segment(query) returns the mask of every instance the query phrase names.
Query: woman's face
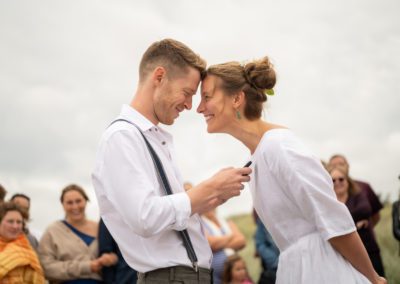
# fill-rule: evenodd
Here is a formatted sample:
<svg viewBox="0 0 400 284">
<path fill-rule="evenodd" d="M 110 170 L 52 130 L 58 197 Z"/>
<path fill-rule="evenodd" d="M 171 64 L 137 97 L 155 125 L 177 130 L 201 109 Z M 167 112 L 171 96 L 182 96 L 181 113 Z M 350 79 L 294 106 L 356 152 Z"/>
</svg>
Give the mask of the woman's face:
<svg viewBox="0 0 400 284">
<path fill-rule="evenodd" d="M 0 224 L 0 236 L 6 240 L 9 241 L 14 240 L 22 233 L 23 229 L 23 218 L 20 212 L 16 211 L 8 211 L 2 220 Z"/>
<path fill-rule="evenodd" d="M 348 192 L 349 184 L 347 178 L 345 174 L 339 170 L 335 170 L 335 168 L 331 173 L 332 180 L 334 185 L 334 189 L 337 196 L 340 196 L 347 193 Z"/>
<path fill-rule="evenodd" d="M 72 191 L 69 191 L 64 194 L 63 203 L 62 202 L 63 206 L 67 218 L 73 221 L 80 221 L 84 219 L 85 219 L 85 213 L 86 201 L 83 195 L 79 192 L 75 190 L 70 190 Z"/>
<path fill-rule="evenodd" d="M 235 283 L 240 282 L 246 279 L 247 272 L 246 267 L 246 266 L 243 260 L 238 260 L 233 264 L 232 271 L 232 281 Z"/>
<path fill-rule="evenodd" d="M 208 75 L 203 81 L 201 87 L 201 101 L 197 109 L 197 112 L 203 114 L 205 118 L 207 125 L 207 130 L 209 133 L 226 132 L 232 122 L 235 121 L 235 111 L 233 107 L 233 98 L 225 95 L 221 88 L 218 87 L 219 78 L 212 75 Z"/>
</svg>

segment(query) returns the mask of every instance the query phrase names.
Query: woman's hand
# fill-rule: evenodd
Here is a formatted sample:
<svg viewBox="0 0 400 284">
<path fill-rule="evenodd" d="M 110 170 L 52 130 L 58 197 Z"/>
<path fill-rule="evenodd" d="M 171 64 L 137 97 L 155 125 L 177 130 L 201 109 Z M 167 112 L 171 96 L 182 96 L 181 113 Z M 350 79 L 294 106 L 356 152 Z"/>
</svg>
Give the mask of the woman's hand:
<svg viewBox="0 0 400 284">
<path fill-rule="evenodd" d="M 361 220 L 356 223 L 356 225 L 357 229 L 367 228 L 369 225 L 369 221 L 366 219 L 362 220 Z"/>
<path fill-rule="evenodd" d="M 381 277 L 379 277 L 378 282 L 377 280 L 376 284 L 387 284 L 387 280 L 385 278 Z"/>
<path fill-rule="evenodd" d="M 100 272 L 100 271 L 102 268 L 101 261 L 100 263 L 99 258 L 97 259 L 92 260 L 90 264 L 90 268 L 92 272 L 96 273 Z"/>
</svg>

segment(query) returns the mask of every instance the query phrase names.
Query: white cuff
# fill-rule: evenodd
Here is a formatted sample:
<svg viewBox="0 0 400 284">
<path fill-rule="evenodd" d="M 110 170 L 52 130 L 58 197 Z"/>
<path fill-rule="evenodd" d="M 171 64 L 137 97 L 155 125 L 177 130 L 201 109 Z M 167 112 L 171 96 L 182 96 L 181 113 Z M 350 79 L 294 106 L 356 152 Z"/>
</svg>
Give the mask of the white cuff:
<svg viewBox="0 0 400 284">
<path fill-rule="evenodd" d="M 182 230 L 186 229 L 190 217 L 191 211 L 191 204 L 188 195 L 184 192 L 181 193 L 173 194 L 167 196 L 171 203 L 172 203 L 175 213 L 175 222 L 176 223 L 172 224 L 172 228 L 179 231 Z"/>
</svg>

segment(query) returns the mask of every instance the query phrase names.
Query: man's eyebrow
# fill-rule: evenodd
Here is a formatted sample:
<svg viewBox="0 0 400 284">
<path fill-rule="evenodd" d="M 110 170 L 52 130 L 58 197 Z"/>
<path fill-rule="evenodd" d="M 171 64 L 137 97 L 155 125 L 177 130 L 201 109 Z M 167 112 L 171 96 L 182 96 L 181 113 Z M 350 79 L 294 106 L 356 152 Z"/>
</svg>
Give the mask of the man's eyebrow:
<svg viewBox="0 0 400 284">
<path fill-rule="evenodd" d="M 184 91 L 191 92 L 189 93 L 195 94 L 196 92 L 196 91 L 190 88 L 184 88 Z"/>
</svg>

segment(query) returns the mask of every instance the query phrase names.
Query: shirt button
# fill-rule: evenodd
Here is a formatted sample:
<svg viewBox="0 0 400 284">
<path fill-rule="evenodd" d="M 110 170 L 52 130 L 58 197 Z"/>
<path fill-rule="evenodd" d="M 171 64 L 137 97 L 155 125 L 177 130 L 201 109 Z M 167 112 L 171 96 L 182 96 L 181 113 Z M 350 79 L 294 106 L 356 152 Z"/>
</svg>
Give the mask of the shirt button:
<svg viewBox="0 0 400 284">
<path fill-rule="evenodd" d="M 162 141 L 162 145 L 165 145 L 167 143 L 164 141 Z"/>
<path fill-rule="evenodd" d="M 152 131 L 152 129 L 149 129 L 149 131 Z"/>
<path fill-rule="evenodd" d="M 156 129 L 155 127 L 155 131 L 158 131 L 157 127 Z"/>
</svg>

